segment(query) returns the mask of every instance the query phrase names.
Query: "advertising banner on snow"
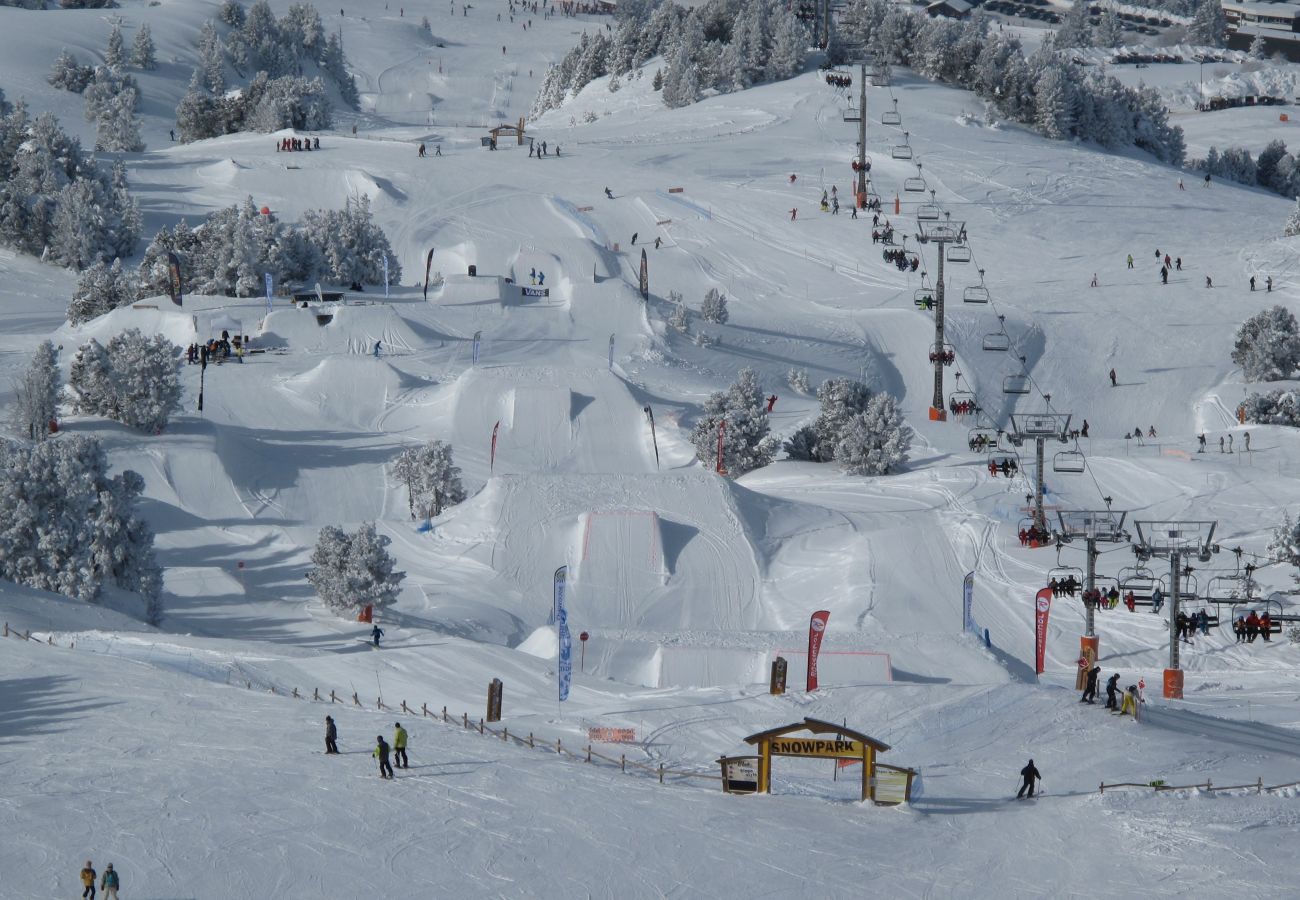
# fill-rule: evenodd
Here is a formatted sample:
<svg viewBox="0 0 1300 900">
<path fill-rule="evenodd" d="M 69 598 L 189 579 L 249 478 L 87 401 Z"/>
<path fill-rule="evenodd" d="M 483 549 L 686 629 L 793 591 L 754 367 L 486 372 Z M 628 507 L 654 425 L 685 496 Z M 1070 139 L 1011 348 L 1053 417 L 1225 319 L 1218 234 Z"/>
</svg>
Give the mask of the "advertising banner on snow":
<svg viewBox="0 0 1300 900">
<path fill-rule="evenodd" d="M 1035 602 L 1035 639 L 1036 643 L 1035 656 L 1035 673 L 1041 675 L 1045 669 L 1044 665 L 1048 623 L 1052 593 L 1051 588 L 1044 588 L 1038 592 Z"/>
<path fill-rule="evenodd" d="M 387 255 L 385 253 L 383 256 L 384 284 L 384 294 L 385 298 L 389 298 L 389 263 Z"/>
<path fill-rule="evenodd" d="M 167 258 L 168 288 L 171 301 L 177 305 L 182 305 L 183 297 L 183 286 L 180 260 L 175 253 L 169 252 Z"/>
<path fill-rule="evenodd" d="M 495 455 L 497 444 L 498 432 L 500 421 L 498 420 L 494 425 L 491 438 L 490 457 L 490 474 L 494 469 Z"/>
<path fill-rule="evenodd" d="M 427 299 L 427 293 L 429 285 L 431 266 L 435 248 L 430 247 L 426 259 L 426 270 L 423 289 L 423 296 L 426 301 Z"/>
<path fill-rule="evenodd" d="M 264 281 L 266 294 L 267 308 L 268 312 L 272 311 L 273 285 L 273 274 L 268 272 L 264 274 Z"/>
<path fill-rule="evenodd" d="M 973 593 L 975 574 L 974 571 L 967 573 L 963 581 L 963 632 L 968 632 L 974 630 L 973 611 Z"/>
<path fill-rule="evenodd" d="M 810 618 L 807 660 L 807 692 L 815 691 L 818 687 L 818 656 L 829 617 L 829 611 L 815 611 Z"/>
<path fill-rule="evenodd" d="M 639 279 L 639 290 L 644 300 L 648 300 L 649 287 L 648 286 L 648 261 L 646 251 L 647 250 L 643 249 L 641 255 Z"/>
<path fill-rule="evenodd" d="M 614 362 L 615 339 L 615 335 L 611 332 L 608 345 L 608 368 L 612 370 Z"/>
<path fill-rule="evenodd" d="M 660 465 L 654 417 L 651 405 L 646 405 L 643 409 L 647 417 L 650 427 L 656 463 L 656 469 L 658 470 Z"/>
<path fill-rule="evenodd" d="M 481 342 L 481 331 L 476 331 L 473 336 L 472 351 L 472 364 L 477 365 L 479 361 Z"/>
<path fill-rule="evenodd" d="M 567 566 L 561 566 L 555 570 L 554 577 L 553 611 L 558 632 L 557 684 L 558 690 L 558 699 L 561 703 L 568 698 L 571 680 L 571 638 L 567 621 L 567 611 L 565 601 L 565 591 L 567 575 Z"/>
</svg>

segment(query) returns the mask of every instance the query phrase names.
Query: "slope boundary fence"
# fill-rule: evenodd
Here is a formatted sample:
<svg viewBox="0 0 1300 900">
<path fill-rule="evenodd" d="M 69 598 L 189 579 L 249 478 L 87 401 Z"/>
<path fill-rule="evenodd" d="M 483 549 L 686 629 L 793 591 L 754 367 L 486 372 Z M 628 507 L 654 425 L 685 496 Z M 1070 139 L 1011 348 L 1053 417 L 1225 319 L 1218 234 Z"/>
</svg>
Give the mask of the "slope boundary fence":
<svg viewBox="0 0 1300 900">
<path fill-rule="evenodd" d="M 662 762 L 656 764 L 630 759 L 624 753 L 615 758 L 594 749 L 590 741 L 574 750 L 563 745 L 561 737 L 553 739 L 533 733 L 510 732 L 508 726 L 502 726 L 499 730 L 488 725 L 483 718 L 474 719 L 462 711 L 459 717 L 445 707 L 431 709 L 426 702 L 412 708 L 404 699 L 395 704 L 386 702 L 382 696 L 377 697 L 371 707 L 356 692 L 341 692 L 313 687 L 310 694 L 295 687 L 287 688 L 245 671 L 236 661 L 228 666 L 226 684 L 290 699 L 329 704 L 340 704 L 368 712 L 400 712 L 479 734 L 533 750 L 537 750 L 606 769 L 616 768 L 623 773 L 654 777 L 659 784 L 685 784 L 692 779 L 721 783 L 721 776 L 698 771 L 672 768 Z M 3 626 L 3 637 L 27 641 L 44 646 L 75 649 L 75 641 L 65 647 L 55 643 L 52 631 L 42 639 L 31 632 L 12 629 L 6 621 Z"/>
</svg>

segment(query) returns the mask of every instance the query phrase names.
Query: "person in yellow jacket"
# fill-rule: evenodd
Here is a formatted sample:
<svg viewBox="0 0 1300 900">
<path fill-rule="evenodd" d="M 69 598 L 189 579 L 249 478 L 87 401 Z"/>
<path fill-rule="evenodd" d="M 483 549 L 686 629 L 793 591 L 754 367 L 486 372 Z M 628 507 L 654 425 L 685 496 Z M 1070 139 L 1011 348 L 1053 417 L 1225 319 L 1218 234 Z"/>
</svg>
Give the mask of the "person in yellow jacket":
<svg viewBox="0 0 1300 900">
<path fill-rule="evenodd" d="M 396 768 L 409 768 L 406 749 L 408 741 L 408 732 L 401 726 L 400 722 L 395 722 L 395 732 L 393 744 Z"/>
<path fill-rule="evenodd" d="M 80 876 L 83 887 L 83 892 L 82 897 L 90 900 L 94 900 L 96 893 L 96 880 L 97 874 L 90 860 L 87 860 L 85 866 L 80 872 Z"/>
</svg>

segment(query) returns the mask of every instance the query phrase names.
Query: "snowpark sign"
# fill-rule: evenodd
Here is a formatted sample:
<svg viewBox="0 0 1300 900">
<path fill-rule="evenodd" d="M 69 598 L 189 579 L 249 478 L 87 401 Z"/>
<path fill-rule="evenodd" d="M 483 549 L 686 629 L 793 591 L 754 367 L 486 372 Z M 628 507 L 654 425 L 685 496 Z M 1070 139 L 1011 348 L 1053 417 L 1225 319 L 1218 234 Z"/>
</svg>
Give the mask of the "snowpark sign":
<svg viewBox="0 0 1300 900">
<path fill-rule="evenodd" d="M 851 758 L 860 759 L 863 754 L 863 743 L 859 741 L 838 739 L 833 740 L 819 739 L 773 739 L 771 743 L 771 754 L 775 756 L 826 758 Z"/>
</svg>

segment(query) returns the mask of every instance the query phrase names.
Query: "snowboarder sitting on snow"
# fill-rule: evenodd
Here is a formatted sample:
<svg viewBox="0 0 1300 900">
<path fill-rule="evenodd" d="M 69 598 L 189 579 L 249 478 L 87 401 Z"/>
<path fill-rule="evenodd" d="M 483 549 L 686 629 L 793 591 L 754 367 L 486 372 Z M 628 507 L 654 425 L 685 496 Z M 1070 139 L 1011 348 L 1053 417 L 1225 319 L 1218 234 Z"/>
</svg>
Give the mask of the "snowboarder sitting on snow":
<svg viewBox="0 0 1300 900">
<path fill-rule="evenodd" d="M 373 640 L 373 645 L 378 648 L 380 644 L 380 639 L 384 633 L 382 629 L 376 624 L 372 629 L 371 635 Z"/>
<path fill-rule="evenodd" d="M 1020 773 L 1023 779 L 1023 783 L 1017 795 L 1017 799 L 1023 798 L 1028 790 L 1028 795 L 1031 799 L 1035 794 L 1035 781 L 1041 781 L 1041 775 L 1034 765 L 1033 759 L 1030 759 L 1026 767 L 1023 768 Z"/>
</svg>

